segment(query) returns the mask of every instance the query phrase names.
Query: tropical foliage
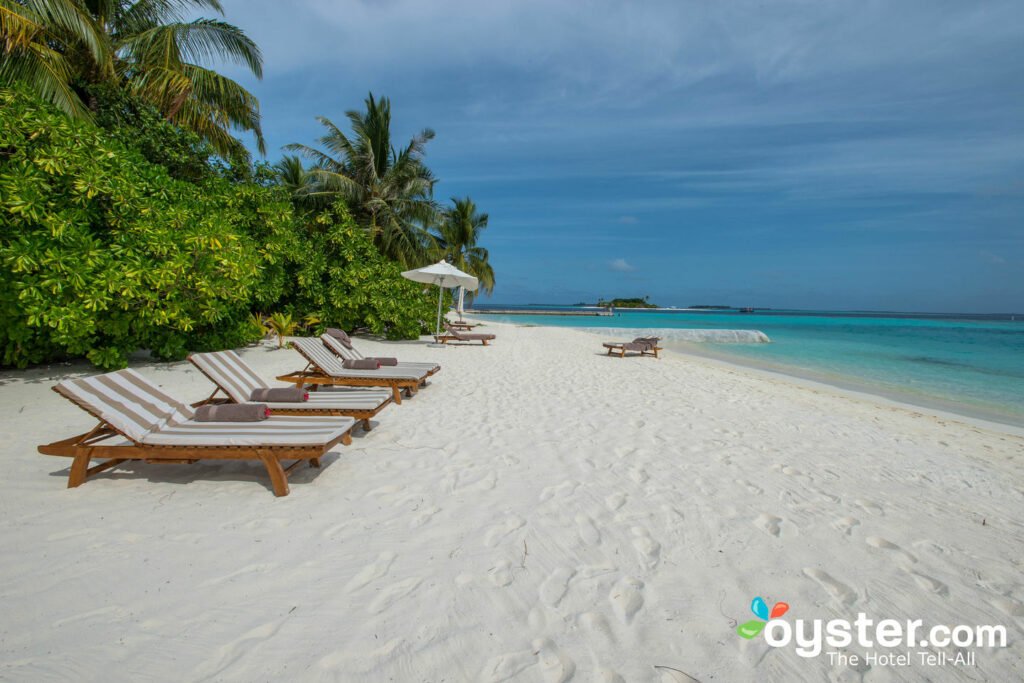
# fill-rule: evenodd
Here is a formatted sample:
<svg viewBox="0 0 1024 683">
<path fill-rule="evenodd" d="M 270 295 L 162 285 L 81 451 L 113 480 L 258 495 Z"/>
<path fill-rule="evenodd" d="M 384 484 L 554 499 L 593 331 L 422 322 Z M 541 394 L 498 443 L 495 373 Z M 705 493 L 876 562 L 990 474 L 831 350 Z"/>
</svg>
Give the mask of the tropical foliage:
<svg viewBox="0 0 1024 683">
<path fill-rule="evenodd" d="M 258 47 L 237 27 L 218 19 L 185 19 L 193 12 L 202 8 L 224 14 L 219 0 L 0 0 L 0 34 L 3 38 L 0 82 L 25 85 L 75 119 L 93 119 L 97 105 L 87 94 L 87 85 L 112 84 L 153 105 L 167 120 L 193 132 L 224 156 L 244 154 L 244 148 L 230 130 L 251 131 L 261 154 L 265 151 L 257 98 L 238 84 L 208 67 L 217 58 L 245 67 L 258 78 L 262 78 L 262 56 Z"/>
<path fill-rule="evenodd" d="M 351 110 L 345 113 L 351 125 L 351 133 L 347 134 L 326 117 L 317 117 L 327 131 L 317 141 L 326 151 L 296 143 L 285 146 L 289 150 L 299 152 L 315 164 L 308 174 L 313 182 L 298 189 L 297 196 L 342 199 L 352 208 L 357 223 L 369 231 L 381 254 L 408 268 L 425 264 L 434 245 L 432 237 L 426 228 L 436 217 L 437 207 L 432 198 L 435 178 L 424 162 L 425 146 L 434 136 L 433 130 L 424 129 L 412 138 L 407 146 L 397 151 L 391 141 L 391 106 L 387 97 L 376 99 L 371 93 L 365 101 L 366 111 Z"/>
<path fill-rule="evenodd" d="M 166 167 L 148 162 L 144 155 L 94 124 L 73 121 L 40 100 L 17 91 L 0 92 L 0 310 L 0 364 L 21 366 L 68 355 L 83 355 L 102 368 L 123 366 L 129 353 L 144 347 L 161 359 L 180 359 L 189 351 L 237 346 L 264 336 L 265 330 L 254 324 L 253 311 L 276 311 L 296 317 L 315 315 L 325 326 L 366 327 L 393 338 L 417 336 L 432 318 L 434 298 L 400 276 L 398 266 L 378 253 L 367 234 L 356 226 L 340 204 L 308 220 L 295 212 L 285 191 L 268 183 L 272 172 L 257 168 L 253 182 L 240 182 L 207 165 L 194 183 L 171 176 Z M 152 150 L 157 156 L 182 149 Z"/>
</svg>

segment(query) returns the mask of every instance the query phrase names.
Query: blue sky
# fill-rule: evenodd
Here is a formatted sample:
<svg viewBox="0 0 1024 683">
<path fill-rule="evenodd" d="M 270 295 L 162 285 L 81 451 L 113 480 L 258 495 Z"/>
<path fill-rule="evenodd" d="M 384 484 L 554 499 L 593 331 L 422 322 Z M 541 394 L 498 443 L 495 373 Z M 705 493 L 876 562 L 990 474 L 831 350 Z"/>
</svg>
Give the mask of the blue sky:
<svg viewBox="0 0 1024 683">
<path fill-rule="evenodd" d="M 594 2 L 439 0 L 380 0 L 372 2 L 226 0 L 227 20 L 242 27 L 266 53 L 265 78 L 261 83 L 231 68 L 223 68 L 259 96 L 271 162 L 290 141 L 312 144 L 320 133 L 317 114 L 344 124 L 344 111 L 360 107 L 368 92 L 392 98 L 394 139 L 401 143 L 419 128 L 432 127 L 438 135 L 428 146 L 427 162 L 440 178 L 436 198 L 470 195 L 491 217 L 485 240 L 498 279 L 492 303 L 569 303 L 621 296 L 648 296 L 657 304 L 1024 313 L 1024 2 L 866 1 Z"/>
</svg>

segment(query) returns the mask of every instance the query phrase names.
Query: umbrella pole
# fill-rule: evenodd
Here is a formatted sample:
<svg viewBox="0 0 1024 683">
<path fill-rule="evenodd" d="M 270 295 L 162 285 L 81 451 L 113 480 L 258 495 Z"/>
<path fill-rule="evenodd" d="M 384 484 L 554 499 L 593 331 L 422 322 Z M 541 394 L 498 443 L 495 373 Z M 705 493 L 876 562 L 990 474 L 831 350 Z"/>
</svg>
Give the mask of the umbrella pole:
<svg viewBox="0 0 1024 683">
<path fill-rule="evenodd" d="M 441 310 L 443 294 L 443 289 L 439 283 L 439 291 L 438 306 L 436 326 L 436 331 L 435 340 L 440 334 L 440 324 Z"/>
</svg>

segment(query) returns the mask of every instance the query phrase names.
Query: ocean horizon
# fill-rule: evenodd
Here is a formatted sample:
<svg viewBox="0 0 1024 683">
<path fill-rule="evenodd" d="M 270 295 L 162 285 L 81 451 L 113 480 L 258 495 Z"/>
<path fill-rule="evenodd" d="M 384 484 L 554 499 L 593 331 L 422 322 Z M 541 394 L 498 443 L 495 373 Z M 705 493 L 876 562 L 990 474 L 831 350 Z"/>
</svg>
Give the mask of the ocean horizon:
<svg viewBox="0 0 1024 683">
<path fill-rule="evenodd" d="M 759 309 L 745 314 L 738 309 L 615 309 L 613 316 L 556 315 L 560 312 L 584 312 L 594 307 L 546 305 L 515 305 L 477 304 L 468 313 L 501 310 L 517 311 L 513 315 L 487 314 L 485 318 L 521 324 L 567 326 L 626 337 L 657 333 L 666 349 L 687 352 L 871 394 L 924 407 L 1024 428 L 1024 315 L 1013 313 L 957 313 Z M 767 335 L 771 343 L 692 342 L 678 331 L 693 329 L 732 329 L 757 330 Z"/>
</svg>

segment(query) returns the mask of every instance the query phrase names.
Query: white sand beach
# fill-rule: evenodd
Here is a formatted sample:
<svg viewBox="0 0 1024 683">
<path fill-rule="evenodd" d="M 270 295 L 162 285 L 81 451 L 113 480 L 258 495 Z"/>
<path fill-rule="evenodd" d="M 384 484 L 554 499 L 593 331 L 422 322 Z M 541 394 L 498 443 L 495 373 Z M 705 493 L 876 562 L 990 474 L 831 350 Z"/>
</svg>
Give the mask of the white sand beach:
<svg viewBox="0 0 1024 683">
<path fill-rule="evenodd" d="M 1024 678 L 1024 438 L 670 352 L 660 359 L 604 356 L 600 337 L 571 329 L 488 323 L 484 329 L 499 336 L 494 344 L 430 348 L 423 342 L 356 341 L 363 353 L 442 363 L 427 389 L 379 414 L 372 430 L 331 451 L 320 469 L 304 468 L 291 477 L 291 495 L 275 498 L 265 469 L 256 462 L 209 461 L 193 465 L 125 464 L 67 490 L 69 459 L 38 455 L 36 446 L 91 429 L 93 419 L 49 389 L 59 378 L 95 372 L 84 363 L 0 374 L 0 430 L 3 453 L 0 678 L 11 680 L 664 681 L 1009 681 Z M 1002 624 L 1008 633 L 1006 648 L 973 648 L 975 665 L 933 667 L 835 664 L 737 636 L 754 596 L 791 605 L 787 619 L 921 619 L 926 624 Z M 132 366 L 176 396 L 195 402 L 213 388 L 189 363 L 136 362 Z M 297 353 L 268 342 L 240 353 L 268 379 L 303 365 Z M 957 646 L 929 649 L 955 655 Z"/>
</svg>

